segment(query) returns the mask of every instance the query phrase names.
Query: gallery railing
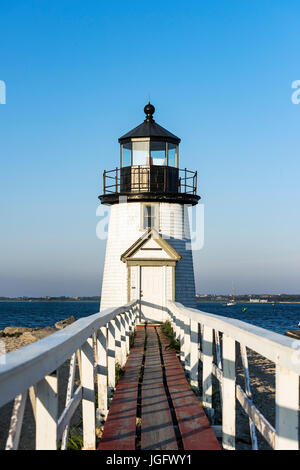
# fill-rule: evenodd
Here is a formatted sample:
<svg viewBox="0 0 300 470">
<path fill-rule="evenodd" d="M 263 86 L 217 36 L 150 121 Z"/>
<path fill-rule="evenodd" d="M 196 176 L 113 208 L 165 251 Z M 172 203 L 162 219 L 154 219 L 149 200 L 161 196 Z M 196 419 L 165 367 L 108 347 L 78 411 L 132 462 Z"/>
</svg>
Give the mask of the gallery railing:
<svg viewBox="0 0 300 470">
<path fill-rule="evenodd" d="M 140 192 L 169 193 L 197 194 L 197 172 L 186 169 L 179 169 L 174 167 L 153 165 L 147 166 L 138 165 L 134 166 L 112 169 L 114 170 L 104 171 L 103 176 L 103 194 L 116 194 Z"/>
</svg>

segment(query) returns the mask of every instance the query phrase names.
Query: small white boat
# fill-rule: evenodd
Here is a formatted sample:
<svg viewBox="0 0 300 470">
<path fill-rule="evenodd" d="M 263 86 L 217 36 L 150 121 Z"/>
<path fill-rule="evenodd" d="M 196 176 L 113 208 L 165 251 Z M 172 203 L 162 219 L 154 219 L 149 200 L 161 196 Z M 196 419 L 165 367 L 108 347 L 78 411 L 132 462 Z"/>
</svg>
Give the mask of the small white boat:
<svg viewBox="0 0 300 470">
<path fill-rule="evenodd" d="M 236 301 L 234 299 L 234 284 L 232 280 L 232 291 L 231 298 L 226 304 L 226 306 L 232 306 L 236 305 Z"/>
</svg>

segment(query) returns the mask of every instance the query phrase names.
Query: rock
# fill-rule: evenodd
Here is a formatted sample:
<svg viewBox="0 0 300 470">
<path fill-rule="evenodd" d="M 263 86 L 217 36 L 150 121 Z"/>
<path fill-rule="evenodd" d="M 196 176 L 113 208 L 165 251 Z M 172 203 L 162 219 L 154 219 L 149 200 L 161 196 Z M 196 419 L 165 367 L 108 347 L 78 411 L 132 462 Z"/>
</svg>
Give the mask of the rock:
<svg viewBox="0 0 300 470">
<path fill-rule="evenodd" d="M 23 333 L 19 333 L 14 335 L 12 334 L 8 334 L 1 339 L 4 343 L 6 353 L 22 348 L 42 339 L 51 334 L 57 331 L 56 329 L 49 327 L 39 329 L 30 329 L 33 331 L 26 331 Z"/>
<path fill-rule="evenodd" d="M 57 331 L 53 328 L 49 327 L 44 327 L 46 328 L 36 330 L 29 332 L 24 332 L 21 337 L 22 341 L 22 342 L 26 342 L 28 344 L 44 338 L 45 337 Z"/>
<path fill-rule="evenodd" d="M 290 330 L 285 333 L 285 335 L 295 339 L 299 339 L 300 341 L 300 329 L 296 330 L 296 329 L 294 330 Z"/>
<path fill-rule="evenodd" d="M 59 330 L 60 330 L 66 327 L 76 321 L 75 317 L 73 316 L 71 316 L 63 320 L 59 321 L 55 323 L 55 328 Z"/>
<path fill-rule="evenodd" d="M 22 327 L 8 326 L 10 327 L 5 327 L 3 331 L 4 334 L 13 335 L 18 334 L 22 334 L 25 332 L 29 332 L 34 331 L 34 328 L 26 327 Z"/>
</svg>

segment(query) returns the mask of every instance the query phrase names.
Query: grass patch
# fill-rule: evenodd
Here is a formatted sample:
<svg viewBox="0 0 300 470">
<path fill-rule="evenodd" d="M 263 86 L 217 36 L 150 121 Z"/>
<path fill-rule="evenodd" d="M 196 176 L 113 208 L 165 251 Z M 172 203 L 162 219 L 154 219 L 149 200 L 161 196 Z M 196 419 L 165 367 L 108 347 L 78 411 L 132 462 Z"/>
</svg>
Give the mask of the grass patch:
<svg viewBox="0 0 300 470">
<path fill-rule="evenodd" d="M 121 376 L 123 376 L 125 371 L 124 367 L 120 367 L 122 366 L 118 363 L 116 363 L 115 368 L 115 384 L 117 385 L 118 382 Z"/>
<path fill-rule="evenodd" d="M 24 333 L 20 332 L 12 333 L 12 334 L 1 332 L 0 335 L 0 337 L 7 338 L 17 338 L 19 337 Z"/>
<path fill-rule="evenodd" d="M 165 337 L 170 341 L 170 343 L 168 347 L 175 350 L 175 351 L 178 355 L 180 352 L 180 341 L 175 339 L 175 333 L 171 325 L 170 321 L 166 321 L 160 326 L 160 330 Z"/>
<path fill-rule="evenodd" d="M 130 333 L 129 340 L 129 346 L 130 348 L 133 347 L 135 339 L 136 334 L 136 330 L 134 330 L 134 331 Z"/>
<path fill-rule="evenodd" d="M 80 423 L 76 425 L 71 427 L 68 437 L 67 450 L 73 450 L 75 451 L 82 450 L 83 446 L 83 437 L 81 432 L 80 434 L 80 425 L 83 423 Z M 61 443 L 59 443 L 58 448 L 58 450 L 61 450 Z"/>
<path fill-rule="evenodd" d="M 78 431 L 76 428 L 72 428 L 69 436 L 67 448 L 69 450 L 81 450 L 83 447 L 83 436 L 79 434 L 78 433 L 77 435 Z"/>
</svg>

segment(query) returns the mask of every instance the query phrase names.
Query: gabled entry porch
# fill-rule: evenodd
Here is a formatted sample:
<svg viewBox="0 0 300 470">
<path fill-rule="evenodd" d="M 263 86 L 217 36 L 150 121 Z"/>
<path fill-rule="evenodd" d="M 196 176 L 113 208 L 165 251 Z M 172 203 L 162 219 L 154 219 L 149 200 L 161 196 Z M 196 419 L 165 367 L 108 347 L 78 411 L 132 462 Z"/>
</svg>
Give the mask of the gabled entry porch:
<svg viewBox="0 0 300 470">
<path fill-rule="evenodd" d="M 152 228 L 146 232 L 130 247 L 122 254 L 121 259 L 127 266 L 127 275 L 128 301 L 140 299 L 140 322 L 158 322 L 160 323 L 166 320 L 166 315 L 165 311 L 166 301 L 175 299 L 175 267 L 177 262 L 181 259 L 181 255 L 160 235 L 156 229 Z"/>
</svg>

